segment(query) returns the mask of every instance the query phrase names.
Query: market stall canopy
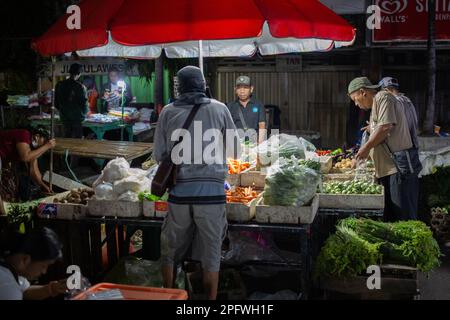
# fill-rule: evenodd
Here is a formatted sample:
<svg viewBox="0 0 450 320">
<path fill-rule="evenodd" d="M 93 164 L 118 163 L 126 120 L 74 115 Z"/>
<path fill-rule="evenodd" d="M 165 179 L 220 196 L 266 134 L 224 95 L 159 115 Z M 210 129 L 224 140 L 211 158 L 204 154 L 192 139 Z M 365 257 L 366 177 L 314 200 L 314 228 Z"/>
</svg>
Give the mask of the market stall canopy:
<svg viewBox="0 0 450 320">
<path fill-rule="evenodd" d="M 108 13 L 102 13 L 100 21 L 94 21 L 95 13 L 89 12 L 107 1 L 95 0 L 86 0 L 81 3 L 82 23 L 81 30 L 68 30 L 65 25 L 68 15 L 64 16 L 45 34 L 33 42 L 33 46 L 41 55 L 56 55 L 76 51 L 81 56 L 115 56 L 141 58 L 158 57 L 164 49 L 168 57 L 173 58 L 199 57 L 199 48 L 198 41 L 203 40 L 203 55 L 207 57 L 252 56 L 258 49 L 262 55 L 329 50 L 336 46 L 351 45 L 355 38 L 355 29 L 342 18 L 316 0 L 226 0 L 218 1 L 202 0 L 154 1 L 144 0 L 110 1 L 103 7 L 109 7 Z M 104 32 L 100 32 L 101 27 L 105 27 Z M 118 10 L 119 2 L 123 2 Z M 92 31 L 96 37 L 91 36 Z"/>
</svg>

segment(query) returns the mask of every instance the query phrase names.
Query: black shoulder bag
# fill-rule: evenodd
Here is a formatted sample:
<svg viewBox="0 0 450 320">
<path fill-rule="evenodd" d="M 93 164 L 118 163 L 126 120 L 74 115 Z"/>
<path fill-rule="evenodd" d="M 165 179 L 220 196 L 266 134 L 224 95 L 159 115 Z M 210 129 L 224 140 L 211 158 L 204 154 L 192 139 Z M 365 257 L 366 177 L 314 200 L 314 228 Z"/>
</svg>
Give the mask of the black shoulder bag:
<svg viewBox="0 0 450 320">
<path fill-rule="evenodd" d="M 168 157 L 160 163 L 159 167 L 153 179 L 151 189 L 151 193 L 156 196 L 161 197 L 176 184 L 177 166 L 173 162 L 171 158 L 171 154 L 174 147 L 182 141 L 182 136 L 173 146 L 169 153 Z M 187 119 L 183 126 L 184 131 L 188 129 L 192 123 L 195 116 L 200 108 L 201 104 L 196 104 L 193 108 L 189 114 Z"/>
<path fill-rule="evenodd" d="M 418 149 L 413 147 L 409 149 L 396 152 L 392 152 L 392 151 L 387 142 L 383 143 L 386 147 L 391 158 L 392 159 L 397 170 L 401 175 L 419 174 L 422 169 L 422 166 L 419 157 Z"/>
</svg>

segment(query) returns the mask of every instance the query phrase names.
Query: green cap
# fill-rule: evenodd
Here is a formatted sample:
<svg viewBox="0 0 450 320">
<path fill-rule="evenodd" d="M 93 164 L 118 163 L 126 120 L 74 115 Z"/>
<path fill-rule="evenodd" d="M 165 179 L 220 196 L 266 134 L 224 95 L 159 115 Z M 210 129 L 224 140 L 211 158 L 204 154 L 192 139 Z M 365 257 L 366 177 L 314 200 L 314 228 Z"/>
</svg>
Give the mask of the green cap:
<svg viewBox="0 0 450 320">
<path fill-rule="evenodd" d="M 350 83 L 348 87 L 348 94 L 350 94 L 362 88 L 375 89 L 377 89 L 381 86 L 379 85 L 373 85 L 367 77 L 359 77 L 354 79 L 350 82 Z"/>
<path fill-rule="evenodd" d="M 247 86 L 251 86 L 251 79 L 247 76 L 239 76 L 236 81 L 236 86 L 243 85 Z"/>
</svg>

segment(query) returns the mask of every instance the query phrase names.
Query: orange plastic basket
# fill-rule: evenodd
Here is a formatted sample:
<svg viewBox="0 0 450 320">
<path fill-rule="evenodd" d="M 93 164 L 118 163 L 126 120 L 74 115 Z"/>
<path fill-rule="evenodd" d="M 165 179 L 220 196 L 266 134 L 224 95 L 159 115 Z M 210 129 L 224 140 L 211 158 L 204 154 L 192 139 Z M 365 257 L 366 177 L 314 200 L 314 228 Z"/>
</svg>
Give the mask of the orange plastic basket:
<svg viewBox="0 0 450 320">
<path fill-rule="evenodd" d="M 109 283 L 101 283 L 92 287 L 86 291 L 73 298 L 73 300 L 86 300 L 88 293 L 96 293 L 104 291 L 118 289 L 124 297 L 125 300 L 188 300 L 188 295 L 185 290 L 156 288 L 134 286 L 113 284 Z"/>
</svg>

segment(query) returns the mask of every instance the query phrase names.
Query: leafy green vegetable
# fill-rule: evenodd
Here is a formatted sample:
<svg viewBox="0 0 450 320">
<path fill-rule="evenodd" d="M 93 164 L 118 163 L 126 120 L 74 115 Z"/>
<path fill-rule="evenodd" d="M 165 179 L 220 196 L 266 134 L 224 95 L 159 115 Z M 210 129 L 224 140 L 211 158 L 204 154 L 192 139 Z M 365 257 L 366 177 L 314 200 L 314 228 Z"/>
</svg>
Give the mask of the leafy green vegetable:
<svg viewBox="0 0 450 320">
<path fill-rule="evenodd" d="M 375 221 L 368 219 L 361 219 L 350 218 L 341 221 L 341 225 L 351 228 L 366 240 L 374 243 L 378 243 L 381 245 L 380 249 L 386 260 L 395 263 L 400 263 L 415 267 L 423 271 L 429 271 L 438 266 L 439 266 L 440 249 L 429 227 L 422 222 L 418 221 L 402 221 L 394 223 L 386 223 Z"/>
<path fill-rule="evenodd" d="M 328 238 L 317 259 L 314 274 L 316 278 L 320 276 L 334 276 L 343 277 L 354 276 L 366 271 L 368 266 L 377 264 L 381 259 L 381 255 L 379 251 L 379 245 L 370 243 L 357 235 L 355 231 L 343 226 L 338 226 L 336 233 Z"/>
<path fill-rule="evenodd" d="M 7 220 L 9 224 L 11 224 L 20 225 L 18 224 L 29 222 L 34 211 L 37 206 L 38 202 L 28 202 L 26 203 L 12 203 L 8 204 L 7 211 Z"/>
<path fill-rule="evenodd" d="M 264 194 L 264 203 L 267 205 L 294 206 L 302 206 L 309 202 L 314 196 L 321 177 L 316 171 L 305 166 L 299 165 L 299 160 L 294 157 L 290 158 L 291 159 L 280 158 L 269 168 L 267 176 L 266 175 Z"/>
<path fill-rule="evenodd" d="M 335 150 L 330 153 L 331 156 L 336 156 L 343 153 L 343 150 L 340 148 L 339 148 Z"/>
<path fill-rule="evenodd" d="M 321 170 L 321 166 L 320 162 L 313 160 L 308 160 L 302 159 L 300 160 L 299 161 L 299 165 L 304 166 L 305 166 L 314 170 L 318 172 L 322 171 Z"/>
<path fill-rule="evenodd" d="M 431 231 L 424 223 L 417 221 L 403 221 L 395 223 L 386 223 L 365 219 L 348 218 L 340 222 L 337 227 L 337 232 L 327 240 L 316 262 L 315 276 L 355 276 L 366 270 L 369 265 L 374 265 L 386 262 L 401 264 L 416 267 L 420 270 L 427 272 L 440 265 L 439 258 L 441 254 L 439 247 L 432 235 Z"/>
<path fill-rule="evenodd" d="M 159 197 L 150 193 L 151 192 L 140 192 L 138 195 L 138 197 L 139 201 L 143 201 L 145 200 L 153 202 L 160 201 L 167 201 L 168 199 L 168 193 L 165 194 L 161 197 Z"/>
</svg>

